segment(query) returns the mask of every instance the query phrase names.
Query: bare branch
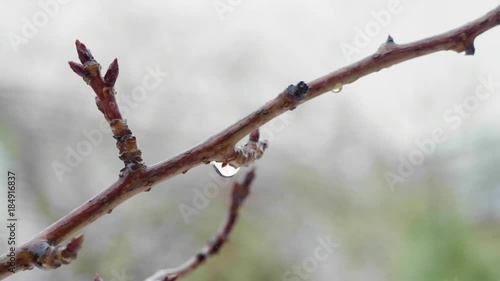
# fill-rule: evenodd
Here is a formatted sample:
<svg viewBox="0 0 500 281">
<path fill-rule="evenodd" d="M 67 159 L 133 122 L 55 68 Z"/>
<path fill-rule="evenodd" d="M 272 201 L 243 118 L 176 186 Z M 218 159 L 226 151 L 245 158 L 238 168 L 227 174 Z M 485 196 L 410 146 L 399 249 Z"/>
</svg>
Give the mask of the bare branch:
<svg viewBox="0 0 500 281">
<path fill-rule="evenodd" d="M 224 223 L 223 224 L 220 231 L 211 241 L 207 246 L 196 255 L 182 265 L 176 268 L 160 270 L 152 276 L 144 281 L 170 281 L 179 280 L 195 270 L 204 263 L 212 256 L 218 254 L 221 249 L 227 242 L 237 220 L 240 208 L 243 203 L 249 194 L 250 186 L 252 183 L 255 176 L 255 170 L 253 169 L 247 173 L 242 183 L 235 182 L 233 185 L 231 205 Z"/>
<path fill-rule="evenodd" d="M 140 151 L 137 147 L 133 136 L 120 115 L 115 98 L 113 87 L 118 74 L 118 63 L 114 60 L 103 79 L 100 74 L 100 67 L 84 44 L 77 42 L 78 55 L 82 64 L 70 63 L 70 67 L 88 83 L 96 91 L 98 108 L 109 122 L 119 145 L 120 157 L 125 163 L 126 167 L 124 175 L 108 188 L 47 228 L 21 247 L 17 248 L 13 268 L 9 257 L 5 253 L 0 260 L 0 280 L 14 273 L 10 269 L 17 271 L 31 268 L 35 263 L 32 246 L 46 241 L 53 246 L 58 244 L 74 235 L 83 228 L 138 193 L 150 190 L 153 185 L 185 172 L 199 165 L 213 161 L 228 163 L 238 158 L 238 151 L 235 147 L 236 143 L 250 133 L 284 112 L 295 109 L 299 105 L 325 93 L 351 83 L 367 75 L 399 63 L 439 51 L 451 50 L 471 55 L 475 53 L 474 40 L 478 35 L 500 24 L 500 5 L 482 17 L 449 32 L 407 44 L 396 44 L 392 38 L 382 45 L 376 53 L 359 61 L 306 84 L 300 83 L 296 86 L 289 87 L 273 99 L 246 117 L 200 144 L 170 159 L 147 168 L 143 164 Z M 130 173 L 137 168 L 139 173 Z M 306 92 L 304 85 L 308 86 Z"/>
<path fill-rule="evenodd" d="M 144 281 L 174 281 L 186 276 L 203 264 L 211 257 L 219 253 L 223 246 L 229 241 L 229 237 L 237 221 L 239 211 L 243 203 L 249 194 L 251 185 L 255 177 L 255 170 L 253 167 L 246 175 L 242 183 L 234 182 L 231 197 L 231 204 L 224 222 L 218 234 L 209 242 L 207 246 L 189 260 L 182 265 L 176 268 L 166 269 L 160 270 L 150 277 Z M 96 273 L 94 280 L 97 281 L 103 281 L 103 279 Z"/>
<path fill-rule="evenodd" d="M 101 66 L 94 58 L 89 49 L 80 41 L 76 40 L 76 47 L 79 58 L 82 64 L 73 62 L 69 62 L 70 68 L 77 74 L 82 77 L 87 84 L 90 85 L 96 94 L 96 105 L 110 125 L 114 137 L 117 141 L 117 147 L 119 150 L 119 158 L 124 162 L 125 166 L 120 176 L 123 176 L 123 172 L 130 173 L 144 170 L 145 166 L 141 154 L 141 150 L 138 149 L 136 139 L 132 134 L 125 121 L 122 117 L 115 98 L 116 92 L 113 88 L 117 79 L 119 72 L 119 67 L 117 59 L 113 60 L 105 74 L 104 78 L 100 74 Z"/>
</svg>

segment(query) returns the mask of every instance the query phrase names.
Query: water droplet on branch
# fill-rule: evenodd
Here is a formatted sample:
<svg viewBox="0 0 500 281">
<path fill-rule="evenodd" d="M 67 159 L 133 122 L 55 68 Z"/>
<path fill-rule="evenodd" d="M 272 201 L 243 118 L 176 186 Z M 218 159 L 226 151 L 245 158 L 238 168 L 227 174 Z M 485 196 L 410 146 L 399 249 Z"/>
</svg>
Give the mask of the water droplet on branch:
<svg viewBox="0 0 500 281">
<path fill-rule="evenodd" d="M 226 163 L 212 161 L 211 163 L 214 168 L 219 175 L 223 177 L 231 177 L 235 175 L 239 170 L 241 168 L 235 168 L 230 165 Z"/>
<path fill-rule="evenodd" d="M 342 90 L 343 86 L 343 84 L 341 83 L 336 83 L 332 89 L 331 91 L 334 93 L 338 93 Z"/>
</svg>

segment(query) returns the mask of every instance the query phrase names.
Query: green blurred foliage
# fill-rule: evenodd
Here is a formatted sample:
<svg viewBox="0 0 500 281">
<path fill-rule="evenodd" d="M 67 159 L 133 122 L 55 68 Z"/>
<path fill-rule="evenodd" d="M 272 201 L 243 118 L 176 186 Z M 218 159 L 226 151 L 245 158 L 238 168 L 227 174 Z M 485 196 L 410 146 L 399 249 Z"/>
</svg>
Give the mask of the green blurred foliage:
<svg viewBox="0 0 500 281">
<path fill-rule="evenodd" d="M 211 259 L 191 276 L 186 279 L 195 281 L 216 280 L 226 281 L 233 280 L 249 281 L 260 280 L 281 280 L 282 273 L 279 269 L 285 269 L 287 265 L 279 255 L 277 249 L 278 245 L 274 244 L 267 238 L 267 234 L 274 235 L 269 229 L 269 225 L 259 225 L 246 220 L 243 214 L 234 231 L 228 244 L 225 245 L 220 254 Z"/>
<path fill-rule="evenodd" d="M 468 224 L 464 221 L 464 217 L 454 210 L 434 207 L 416 215 L 403 233 L 405 240 L 401 253 L 400 280 L 481 280 L 488 281 L 499 280 L 500 274 L 499 268 L 494 265 L 498 263 L 498 257 L 491 256 L 492 250 L 500 254 L 500 244 L 493 245 L 496 249 L 487 249 L 477 235 L 481 230 L 481 226 Z"/>
<path fill-rule="evenodd" d="M 272 184 L 264 187 L 253 186 L 252 194 L 241 211 L 241 215 L 228 244 L 223 247 L 220 254 L 210 259 L 185 280 L 238 280 L 242 281 L 259 280 L 283 280 L 283 273 L 295 265 L 299 265 L 313 252 L 315 238 L 331 235 L 340 246 L 335 254 L 336 259 L 330 258 L 318 265 L 322 268 L 336 267 L 345 274 L 347 280 L 358 280 L 355 274 L 376 269 L 378 276 L 373 276 L 373 280 L 416 281 L 466 281 L 471 280 L 492 281 L 500 279 L 500 226 L 497 221 L 480 220 L 471 216 L 464 202 L 454 189 L 436 177 L 429 176 L 418 182 L 413 182 L 393 190 L 388 187 L 382 175 L 386 168 L 376 160 L 366 186 L 347 186 L 332 175 L 325 176 L 312 168 L 301 166 L 289 166 L 281 181 L 286 187 L 286 195 L 282 202 L 290 219 L 270 214 L 276 210 L 252 199 L 270 191 Z M 106 247 L 95 250 L 91 257 L 82 254 L 74 268 L 78 273 L 102 272 L 104 280 L 112 280 L 125 271 L 138 279 L 147 277 L 136 274 L 133 268 L 152 273 L 158 269 L 136 259 L 134 239 L 129 235 L 141 227 L 148 230 L 142 237 L 154 236 L 169 228 L 169 243 L 176 243 L 176 238 L 170 234 L 181 236 L 187 233 L 194 236 L 193 250 L 185 258 L 189 258 L 205 245 L 217 231 L 227 212 L 230 189 L 224 189 L 190 224 L 186 224 L 178 213 L 175 200 L 169 198 L 144 207 L 145 198 L 129 202 L 134 207 L 125 212 L 124 225 L 118 226 L 124 234 L 114 237 Z M 39 196 L 38 205 L 47 217 L 52 217 L 44 196 Z M 308 280 L 320 280 L 317 272 L 312 272 Z M 177 263 L 164 266 L 176 267 Z M 156 256 L 162 256 L 160 249 Z M 314 244 L 306 244 L 308 239 Z"/>
<path fill-rule="evenodd" d="M 461 204 L 454 190 L 438 180 L 429 178 L 424 182 L 413 184 L 391 191 L 378 175 L 383 174 L 375 171 L 386 169 L 382 167 L 374 167 L 370 187 L 344 187 L 334 179 L 326 177 L 306 167 L 291 167 L 285 181 L 297 198 L 296 204 L 308 205 L 308 218 L 329 226 L 332 233 L 342 246 L 342 252 L 352 271 L 356 271 L 376 267 L 387 280 L 402 280 L 406 281 L 419 280 L 451 281 L 470 280 L 500 280 L 500 225 L 495 221 L 482 222 L 469 215 Z"/>
</svg>

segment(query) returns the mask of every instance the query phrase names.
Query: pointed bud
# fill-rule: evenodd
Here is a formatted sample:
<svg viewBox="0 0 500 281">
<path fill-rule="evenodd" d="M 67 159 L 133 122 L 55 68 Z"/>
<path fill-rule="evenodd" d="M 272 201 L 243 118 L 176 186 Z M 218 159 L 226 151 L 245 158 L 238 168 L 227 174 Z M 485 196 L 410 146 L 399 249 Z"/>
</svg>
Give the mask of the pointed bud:
<svg viewBox="0 0 500 281">
<path fill-rule="evenodd" d="M 119 72 L 119 67 L 117 59 L 115 58 L 111 64 L 110 64 L 106 73 L 104 77 L 104 81 L 108 86 L 112 87 L 114 86 L 118 76 Z"/>
<path fill-rule="evenodd" d="M 474 55 L 475 53 L 475 49 L 474 42 L 470 43 L 467 47 L 466 45 L 465 51 L 465 55 Z"/>
<path fill-rule="evenodd" d="M 71 69 L 78 75 L 82 77 L 87 77 L 89 74 L 89 72 L 84 66 L 80 64 L 75 62 L 70 61 L 68 62 Z"/>
<path fill-rule="evenodd" d="M 259 129 L 254 130 L 250 135 L 249 138 L 250 141 L 257 142 L 259 141 L 260 133 L 259 134 Z"/>
<path fill-rule="evenodd" d="M 94 59 L 89 49 L 82 43 L 78 40 L 77 39 L 75 43 L 77 50 L 78 56 L 82 64 L 84 64 L 89 61 L 93 61 Z"/>
<path fill-rule="evenodd" d="M 84 236 L 82 235 L 78 235 L 80 236 L 75 237 L 68 243 L 63 251 L 62 250 L 61 256 L 64 264 L 66 262 L 69 263 L 76 258 L 78 252 L 81 248 L 84 240 Z"/>
</svg>

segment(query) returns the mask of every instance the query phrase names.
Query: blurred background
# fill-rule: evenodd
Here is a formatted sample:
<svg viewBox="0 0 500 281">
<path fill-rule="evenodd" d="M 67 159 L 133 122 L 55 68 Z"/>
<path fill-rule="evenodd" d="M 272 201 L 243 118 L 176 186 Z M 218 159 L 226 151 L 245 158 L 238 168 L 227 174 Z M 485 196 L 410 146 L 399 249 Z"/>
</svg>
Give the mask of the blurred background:
<svg viewBox="0 0 500 281">
<path fill-rule="evenodd" d="M 473 1 L 389 0 L 355 1 L 324 0 L 302 1 L 225 0 L 215 1 L 80 1 L 58 0 L 23 1 L 2 0 L 0 6 L 0 166 L 3 175 L 12 170 L 17 174 L 17 241 L 19 245 L 113 183 L 122 167 L 112 136 L 94 102 L 94 93 L 67 65 L 67 60 L 78 61 L 73 41 L 77 38 L 87 45 L 104 68 L 117 56 L 121 70 L 116 87 L 119 102 L 148 165 L 165 160 L 217 133 L 271 99 L 291 83 L 312 80 L 373 53 L 390 34 L 397 43 L 406 43 L 447 31 L 485 14 L 499 4 L 494 0 Z M 500 128 L 500 71 L 498 64 L 500 33 L 498 27 L 476 38 L 476 56 L 444 52 L 402 63 L 345 86 L 340 93 L 328 93 L 265 125 L 261 133 L 271 144 L 263 158 L 257 162 L 257 176 L 230 243 L 214 258 L 185 280 L 392 280 L 461 281 L 472 280 L 500 280 Z M 138 195 L 83 230 L 86 240 L 76 262 L 54 271 L 35 270 L 18 273 L 8 280 L 92 280 L 95 271 L 107 281 L 143 280 L 159 269 L 177 266 L 196 253 L 217 231 L 229 205 L 230 181 L 244 177 L 245 168 L 229 181 L 216 176 L 212 167 L 207 164 L 157 186 L 151 192 Z M 6 190 L 0 196 L 2 226 L 6 221 Z M 6 252 L 6 228 L 0 227 L 0 252 Z"/>
</svg>

